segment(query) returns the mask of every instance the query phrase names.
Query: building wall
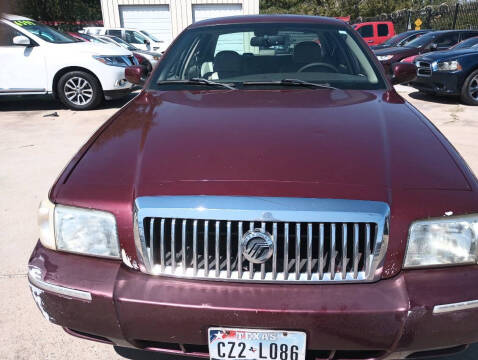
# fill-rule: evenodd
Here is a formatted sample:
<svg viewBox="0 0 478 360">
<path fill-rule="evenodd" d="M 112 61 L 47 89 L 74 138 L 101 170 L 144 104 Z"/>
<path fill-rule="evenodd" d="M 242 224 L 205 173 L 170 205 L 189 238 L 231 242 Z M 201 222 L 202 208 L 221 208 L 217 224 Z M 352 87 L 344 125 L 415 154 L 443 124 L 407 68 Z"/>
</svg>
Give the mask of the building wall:
<svg viewBox="0 0 478 360">
<path fill-rule="evenodd" d="M 119 9 L 119 5 L 169 5 L 172 23 L 172 35 L 174 39 L 181 31 L 193 22 L 193 5 L 200 4 L 242 4 L 242 10 L 244 15 L 250 15 L 259 14 L 259 0 L 101 0 L 102 14 L 105 27 L 121 27 L 121 23 Z"/>
</svg>

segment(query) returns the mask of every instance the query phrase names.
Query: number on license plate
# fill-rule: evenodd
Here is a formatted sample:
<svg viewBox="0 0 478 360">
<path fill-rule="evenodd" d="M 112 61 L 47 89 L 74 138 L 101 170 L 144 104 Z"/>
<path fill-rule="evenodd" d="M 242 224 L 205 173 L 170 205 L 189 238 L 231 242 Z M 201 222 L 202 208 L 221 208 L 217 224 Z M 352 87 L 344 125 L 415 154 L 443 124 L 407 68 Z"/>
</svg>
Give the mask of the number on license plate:
<svg viewBox="0 0 478 360">
<path fill-rule="evenodd" d="M 305 333 L 301 332 L 235 329 L 209 328 L 209 346 L 210 358 L 213 360 L 248 359 L 269 360 L 305 360 Z"/>
</svg>

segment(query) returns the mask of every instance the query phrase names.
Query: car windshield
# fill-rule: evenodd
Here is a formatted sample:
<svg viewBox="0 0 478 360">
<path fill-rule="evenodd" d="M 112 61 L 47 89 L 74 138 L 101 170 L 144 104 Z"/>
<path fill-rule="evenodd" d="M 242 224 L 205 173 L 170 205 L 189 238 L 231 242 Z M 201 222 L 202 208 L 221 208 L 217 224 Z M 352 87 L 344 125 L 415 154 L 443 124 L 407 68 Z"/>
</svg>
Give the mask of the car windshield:
<svg viewBox="0 0 478 360">
<path fill-rule="evenodd" d="M 78 40 L 65 33 L 60 32 L 52 28 L 35 21 L 29 20 L 13 20 L 12 22 L 16 25 L 33 34 L 37 36 L 43 40 L 52 43 L 56 43 L 60 44 L 67 43 L 74 43 Z"/>
<path fill-rule="evenodd" d="M 381 44 L 387 46 L 391 46 L 397 44 L 399 41 L 403 36 L 399 35 L 397 35 L 389 39 L 383 43 Z"/>
<path fill-rule="evenodd" d="M 475 37 L 468 39 L 461 42 L 449 49 L 457 50 L 461 50 L 471 48 L 476 49 L 474 48 L 478 48 L 478 37 Z"/>
<path fill-rule="evenodd" d="M 139 49 L 135 46 L 123 40 L 123 39 L 116 36 L 107 36 L 119 45 L 129 50 L 130 51 L 134 51 Z"/>
<path fill-rule="evenodd" d="M 148 37 L 155 42 L 159 42 L 162 40 L 160 40 L 156 37 L 150 33 L 146 31 L 142 30 L 141 29 L 141 33 L 142 33 Z"/>
<path fill-rule="evenodd" d="M 407 47 L 420 48 L 424 46 L 431 42 L 437 36 L 434 34 L 426 34 L 424 35 L 419 37 L 409 42 L 405 45 Z"/>
<path fill-rule="evenodd" d="M 206 86 L 225 84 L 248 89 L 255 86 L 267 87 L 288 86 L 301 86 L 319 89 L 314 84 L 345 89 L 377 89 L 386 87 L 373 62 L 359 41 L 357 35 L 344 26 L 333 26 L 322 24 L 252 23 L 250 24 L 207 26 L 186 31 L 175 43 L 152 76 L 151 87 L 157 89 L 179 89 L 190 86 Z"/>
</svg>

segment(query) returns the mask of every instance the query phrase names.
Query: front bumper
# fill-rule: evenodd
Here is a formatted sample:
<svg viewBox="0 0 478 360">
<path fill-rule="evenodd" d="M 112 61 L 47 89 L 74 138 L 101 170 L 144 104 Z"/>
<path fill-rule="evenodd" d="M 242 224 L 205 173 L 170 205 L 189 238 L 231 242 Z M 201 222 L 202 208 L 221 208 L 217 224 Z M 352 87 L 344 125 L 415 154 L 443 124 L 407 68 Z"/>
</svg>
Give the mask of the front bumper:
<svg viewBox="0 0 478 360">
<path fill-rule="evenodd" d="M 306 331 L 308 352 L 316 358 L 328 358 L 332 350 L 336 351 L 334 359 L 350 357 L 350 353 L 366 355 L 357 358 L 394 358 L 429 349 L 448 348 L 478 342 L 478 308 L 471 302 L 463 310 L 449 309 L 445 312 L 433 312 L 435 305 L 454 304 L 478 299 L 478 272 L 476 266 L 402 272 L 394 278 L 367 284 L 294 285 L 288 284 L 254 284 L 184 280 L 150 276 L 128 268 L 119 262 L 52 251 L 37 244 L 29 263 L 30 285 L 36 302 L 45 317 L 74 335 L 126 347 L 181 353 L 190 355 L 207 356 L 207 329 L 212 326 L 280 329 Z M 91 299 L 57 291 L 58 287 L 90 294 Z M 54 287 L 43 286 L 43 281 Z"/>
<path fill-rule="evenodd" d="M 460 95 L 462 86 L 464 80 L 462 74 L 459 72 L 432 72 L 430 76 L 418 76 L 416 80 L 411 83 L 410 85 L 419 90 L 425 92 L 433 93 L 441 95 Z"/>
</svg>

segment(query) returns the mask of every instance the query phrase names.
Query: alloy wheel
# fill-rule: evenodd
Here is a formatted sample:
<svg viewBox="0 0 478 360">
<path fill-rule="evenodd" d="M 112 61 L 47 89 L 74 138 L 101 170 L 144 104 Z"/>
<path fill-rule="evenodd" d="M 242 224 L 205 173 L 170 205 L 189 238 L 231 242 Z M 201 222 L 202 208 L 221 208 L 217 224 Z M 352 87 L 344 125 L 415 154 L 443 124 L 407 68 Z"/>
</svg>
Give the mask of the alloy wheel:
<svg viewBox="0 0 478 360">
<path fill-rule="evenodd" d="M 475 100 L 476 101 L 478 101 L 478 75 L 475 75 L 471 80 L 469 84 L 468 89 L 469 96 Z"/>
<path fill-rule="evenodd" d="M 64 86 L 64 92 L 67 99 L 73 104 L 82 106 L 87 104 L 92 101 L 93 95 L 93 89 L 91 84 L 84 78 L 75 76 L 69 79 L 66 82 Z"/>
</svg>

